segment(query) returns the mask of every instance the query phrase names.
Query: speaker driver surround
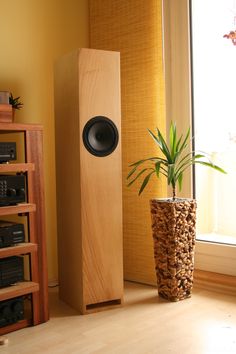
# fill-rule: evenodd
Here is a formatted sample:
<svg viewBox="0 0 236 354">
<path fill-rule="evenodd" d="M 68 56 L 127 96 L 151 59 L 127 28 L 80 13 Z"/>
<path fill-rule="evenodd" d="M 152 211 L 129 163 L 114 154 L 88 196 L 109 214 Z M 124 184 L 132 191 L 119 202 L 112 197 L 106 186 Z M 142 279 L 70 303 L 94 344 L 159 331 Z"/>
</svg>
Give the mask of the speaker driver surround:
<svg viewBox="0 0 236 354">
<path fill-rule="evenodd" d="M 119 134 L 116 126 L 113 121 L 106 117 L 102 116 L 97 116 L 92 118 L 88 121 L 84 127 L 83 132 L 83 141 L 84 145 L 89 152 L 94 155 L 99 157 L 103 157 L 109 155 L 114 151 L 117 146 L 119 138 Z"/>
</svg>

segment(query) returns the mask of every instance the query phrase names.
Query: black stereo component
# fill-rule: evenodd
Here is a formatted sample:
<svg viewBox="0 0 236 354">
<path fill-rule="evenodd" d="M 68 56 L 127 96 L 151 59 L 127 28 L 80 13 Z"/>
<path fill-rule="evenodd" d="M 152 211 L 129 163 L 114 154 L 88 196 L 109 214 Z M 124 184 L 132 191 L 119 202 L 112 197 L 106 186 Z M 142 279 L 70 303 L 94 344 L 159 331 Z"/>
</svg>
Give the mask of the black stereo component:
<svg viewBox="0 0 236 354">
<path fill-rule="evenodd" d="M 21 297 L 14 298 L 9 300 L 7 300 L 0 302 L 0 327 L 3 327 L 17 322 L 24 319 L 24 299 L 21 295 Z"/>
<path fill-rule="evenodd" d="M 11 285 L 19 281 L 23 281 L 24 277 L 24 268 L 23 257 L 19 256 L 11 256 L 13 257 L 9 257 L 1 259 L 0 260 L 0 287 L 3 287 Z"/>
<path fill-rule="evenodd" d="M 16 223 L 0 220 L 0 248 L 8 247 L 25 241 L 24 226 L 23 224 Z"/>
<path fill-rule="evenodd" d="M 16 160 L 16 143 L 14 142 L 0 142 L 0 163 L 4 163 L 12 160 Z"/>
<path fill-rule="evenodd" d="M 20 203 L 25 201 L 25 176 L 21 174 L 22 175 L 0 175 L 0 206 L 14 205 L 15 204 Z"/>
</svg>

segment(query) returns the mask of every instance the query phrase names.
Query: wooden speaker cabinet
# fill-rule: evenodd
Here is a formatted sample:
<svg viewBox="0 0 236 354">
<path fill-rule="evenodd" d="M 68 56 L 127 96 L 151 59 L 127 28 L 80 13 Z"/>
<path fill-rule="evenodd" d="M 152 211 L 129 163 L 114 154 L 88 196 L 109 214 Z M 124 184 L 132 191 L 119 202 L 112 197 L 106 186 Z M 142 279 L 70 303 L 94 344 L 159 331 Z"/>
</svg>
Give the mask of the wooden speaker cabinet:
<svg viewBox="0 0 236 354">
<path fill-rule="evenodd" d="M 59 290 L 60 298 L 83 314 L 121 305 L 123 300 L 123 260 L 122 237 L 122 181 L 121 158 L 121 133 L 120 84 L 120 53 L 107 51 L 88 49 L 80 49 L 59 59 L 55 66 L 55 119 L 56 153 L 57 193 L 59 273 Z"/>
</svg>

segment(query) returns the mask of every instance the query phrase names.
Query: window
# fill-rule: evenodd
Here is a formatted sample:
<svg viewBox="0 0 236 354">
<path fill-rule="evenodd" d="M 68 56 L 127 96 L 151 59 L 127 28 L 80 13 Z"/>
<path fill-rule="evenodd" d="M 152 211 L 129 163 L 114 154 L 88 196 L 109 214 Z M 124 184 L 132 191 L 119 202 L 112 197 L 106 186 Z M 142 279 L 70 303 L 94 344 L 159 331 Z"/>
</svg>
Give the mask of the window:
<svg viewBox="0 0 236 354">
<path fill-rule="evenodd" d="M 209 169 L 203 168 L 199 165 L 195 167 L 196 175 L 195 181 L 196 197 L 198 201 L 198 210 L 197 237 L 201 240 L 232 244 L 236 244 L 235 200 L 236 196 L 236 115 L 235 93 L 236 73 L 235 67 L 236 59 L 236 31 L 235 35 L 235 43 L 233 34 L 236 29 L 236 0 L 192 0 L 192 9 L 191 13 L 192 23 L 192 43 L 194 110 L 195 142 L 195 150 L 200 151 L 206 151 L 210 153 L 209 158 L 214 162 L 227 170 L 228 174 L 224 175 Z"/>
<path fill-rule="evenodd" d="M 176 121 L 180 130 L 186 131 L 191 123 L 192 102 L 191 97 L 191 75 L 190 64 L 192 59 L 190 51 L 190 14 L 189 7 L 191 0 L 175 1 L 171 0 L 163 0 L 163 20 L 164 52 L 166 95 L 166 115 L 167 119 Z M 211 81 L 214 85 L 216 96 L 210 99 L 208 95 L 198 108 L 203 110 L 206 124 L 209 117 L 214 117 L 214 127 L 209 122 L 209 127 L 205 127 L 204 134 L 208 137 L 207 141 L 212 143 L 207 146 L 200 146 L 200 140 L 196 143 L 198 148 L 203 148 L 208 151 L 210 146 L 213 153 L 211 157 L 215 159 L 217 163 L 222 164 L 222 145 L 227 146 L 233 150 L 235 146 L 234 142 L 236 133 L 234 126 L 230 125 L 230 134 L 226 133 L 225 143 L 217 137 L 221 137 L 222 125 L 226 126 L 225 117 L 229 108 L 233 102 L 222 104 L 220 91 L 226 93 L 231 89 L 227 80 L 224 76 L 224 72 L 220 72 L 217 66 Z M 236 276 L 236 245 L 200 241 L 196 241 L 195 268 L 215 272 Z M 209 212 L 210 208 L 216 208 L 214 202 L 209 206 L 205 206 L 202 201 L 198 201 L 198 210 L 203 213 L 204 232 L 210 233 L 206 227 L 207 222 L 206 214 L 213 214 L 216 227 L 221 228 L 217 214 L 224 211 L 224 206 L 235 192 L 231 189 L 225 194 L 220 193 L 223 184 L 230 183 L 224 181 L 224 175 L 203 168 L 201 173 L 208 173 L 208 187 L 205 179 L 197 185 L 199 195 L 201 188 L 205 188 L 203 195 L 208 195 L 208 200 L 218 199 L 218 208 Z M 210 32 L 219 31 L 219 39 L 224 47 L 230 47 L 229 51 L 233 52 L 234 58 L 226 63 L 227 71 L 234 71 L 236 48 L 231 39 L 222 36 L 234 29 L 233 24 L 229 24 L 229 29 L 224 26 L 219 29 L 217 20 L 211 29 L 209 22 L 206 28 L 205 36 L 206 48 L 199 55 L 204 65 L 210 65 L 209 58 L 211 54 L 210 43 L 214 41 Z M 203 22 L 202 16 L 214 20 L 218 3 L 228 3 L 228 0 L 192 0 L 203 6 L 198 14 L 196 28 Z M 185 178 L 183 192 L 179 195 L 183 197 L 192 197 L 192 179 L 190 174 Z M 236 165 L 231 159 L 230 154 L 226 153 L 227 159 L 223 159 L 224 168 L 228 170 L 228 163 L 236 172 Z M 212 106 L 216 107 L 217 115 L 221 104 L 221 120 L 214 115 Z M 221 48 L 220 53 L 216 54 L 217 59 L 211 56 L 211 60 L 221 63 L 217 56 L 224 55 Z M 236 180 L 234 175 L 228 171 L 227 177 Z M 221 221 L 228 225 L 225 214 Z M 206 80 L 199 87 L 205 89 Z M 231 1 L 229 6 L 234 6 L 234 1 Z M 216 130 L 216 122 L 220 128 Z M 194 71 L 196 66 L 196 62 L 194 62 Z M 232 10 L 230 15 L 234 16 Z M 199 233 L 200 225 L 197 229 Z M 231 212 L 234 213 L 234 207 Z M 215 144 L 218 149 L 214 148 Z M 216 184 L 216 188 L 212 187 Z"/>
</svg>

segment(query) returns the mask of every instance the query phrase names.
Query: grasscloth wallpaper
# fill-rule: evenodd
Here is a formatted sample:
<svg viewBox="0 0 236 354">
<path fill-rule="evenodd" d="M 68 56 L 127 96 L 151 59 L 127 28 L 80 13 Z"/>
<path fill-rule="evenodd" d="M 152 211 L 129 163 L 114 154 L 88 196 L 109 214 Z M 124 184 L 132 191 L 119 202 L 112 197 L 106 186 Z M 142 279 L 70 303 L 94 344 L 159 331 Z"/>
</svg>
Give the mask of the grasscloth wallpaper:
<svg viewBox="0 0 236 354">
<path fill-rule="evenodd" d="M 166 183 L 155 179 L 139 198 L 138 193 L 138 186 L 127 187 L 126 179 L 129 169 L 129 164 L 143 158 L 157 155 L 157 148 L 147 132 L 147 128 L 154 130 L 157 125 L 162 131 L 165 131 L 165 116 L 164 85 L 162 51 L 162 15 L 161 0 L 118 0 L 114 1 L 106 0 L 90 0 L 90 48 L 119 51 L 121 55 L 121 94 L 122 126 L 122 153 L 123 175 L 123 208 L 124 230 L 124 269 L 125 279 L 152 284 L 156 282 L 155 278 L 151 229 L 151 222 L 149 206 L 149 199 L 155 197 L 166 197 Z"/>
</svg>

